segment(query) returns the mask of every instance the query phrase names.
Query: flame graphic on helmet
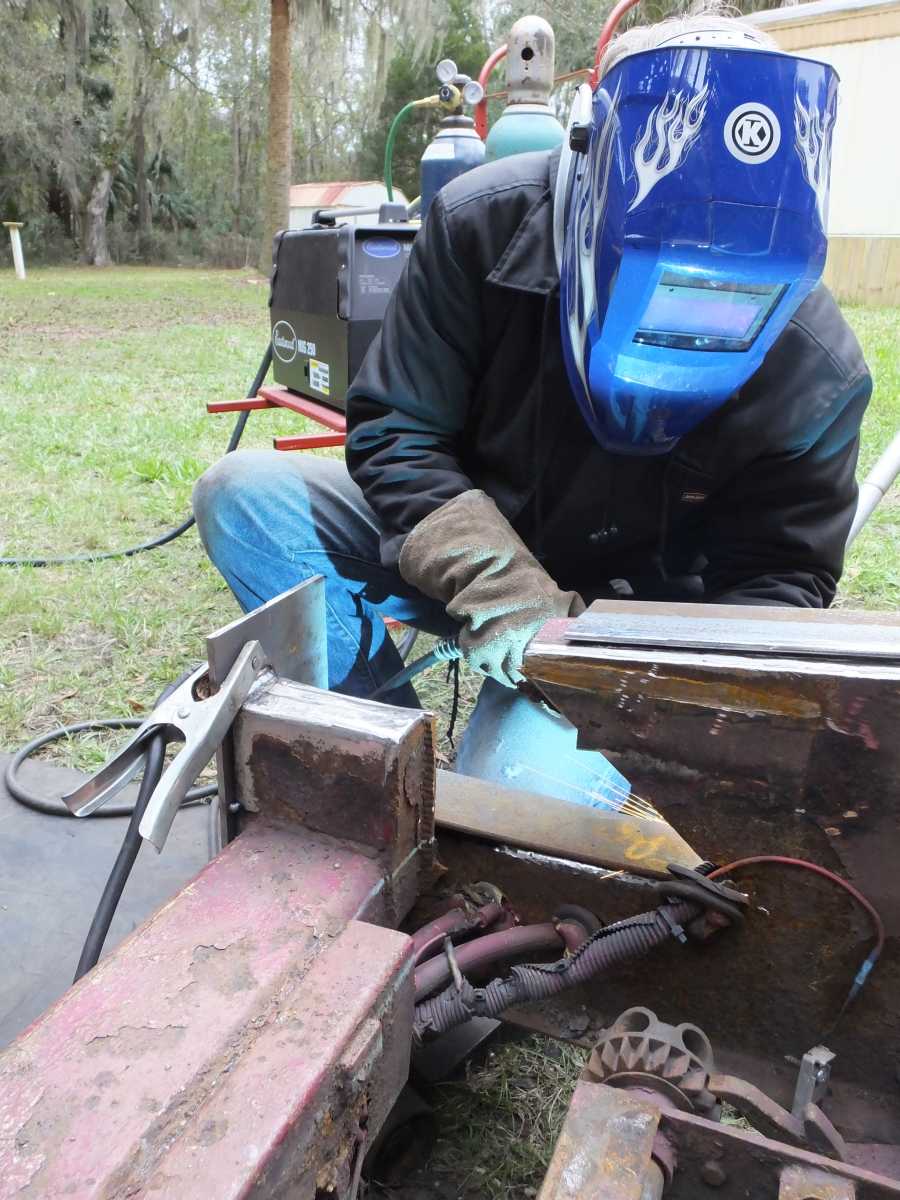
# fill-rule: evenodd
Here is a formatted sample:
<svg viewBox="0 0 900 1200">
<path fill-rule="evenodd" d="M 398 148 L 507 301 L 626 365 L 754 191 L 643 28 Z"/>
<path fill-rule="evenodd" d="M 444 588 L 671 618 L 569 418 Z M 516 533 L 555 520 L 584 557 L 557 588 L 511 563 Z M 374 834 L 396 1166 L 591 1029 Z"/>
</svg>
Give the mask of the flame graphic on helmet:
<svg viewBox="0 0 900 1200">
<path fill-rule="evenodd" d="M 836 115 L 834 109 L 810 113 L 798 95 L 795 99 L 795 121 L 796 147 L 801 160 L 804 175 L 815 196 L 817 209 L 823 229 L 826 225 L 829 187 L 832 138 Z"/>
<path fill-rule="evenodd" d="M 652 110 L 633 150 L 633 161 L 638 183 L 638 190 L 627 211 L 631 212 L 644 200 L 658 181 L 676 169 L 684 159 L 700 131 L 706 110 L 709 87 L 705 86 L 690 98 L 684 91 L 668 92 L 661 103 Z"/>
<path fill-rule="evenodd" d="M 589 166 L 576 182 L 570 204 L 570 220 L 574 227 L 566 242 L 563 271 L 569 280 L 567 314 L 570 342 L 574 361 L 585 392 L 589 391 L 586 374 L 586 349 L 589 326 L 597 311 L 596 282 L 594 268 L 594 249 L 599 240 L 605 215 L 609 178 L 614 156 L 610 148 L 619 125 L 617 111 L 621 86 L 621 81 L 611 99 L 609 110 L 602 125 L 594 135 L 595 141 L 589 152 Z"/>
</svg>

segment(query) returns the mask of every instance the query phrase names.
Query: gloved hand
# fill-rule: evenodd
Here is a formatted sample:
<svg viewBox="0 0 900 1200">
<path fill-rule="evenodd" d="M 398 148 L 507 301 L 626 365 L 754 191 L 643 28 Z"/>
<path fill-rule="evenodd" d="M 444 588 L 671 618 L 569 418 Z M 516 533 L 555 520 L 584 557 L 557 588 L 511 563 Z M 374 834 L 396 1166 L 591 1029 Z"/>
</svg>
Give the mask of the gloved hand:
<svg viewBox="0 0 900 1200">
<path fill-rule="evenodd" d="M 445 604 L 448 615 L 463 624 L 459 640 L 465 661 L 474 669 L 510 688 L 523 679 L 521 668 L 526 645 L 545 621 L 553 617 L 578 616 L 586 607 L 577 593 L 561 591 L 497 508 L 493 500 L 480 490 L 470 490 L 449 501 L 423 519 L 404 540 L 398 565 L 403 579 L 426 595 Z"/>
</svg>

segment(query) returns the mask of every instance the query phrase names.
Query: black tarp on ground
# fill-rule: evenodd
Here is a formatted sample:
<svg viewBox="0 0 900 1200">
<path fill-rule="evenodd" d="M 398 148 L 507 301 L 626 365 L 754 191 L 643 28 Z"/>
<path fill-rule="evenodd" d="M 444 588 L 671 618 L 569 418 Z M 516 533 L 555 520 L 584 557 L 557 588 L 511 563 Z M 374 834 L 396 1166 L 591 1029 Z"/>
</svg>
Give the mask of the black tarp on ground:
<svg viewBox="0 0 900 1200">
<path fill-rule="evenodd" d="M 42 816 L 18 804 L 6 792 L 2 779 L 10 756 L 0 754 L 0 1048 L 9 1042 L 64 992 L 71 982 L 90 921 L 127 826 L 127 819 L 70 818 Z M 199 871 L 207 860 L 206 805 L 180 812 L 161 856 L 150 845 L 143 845 L 113 922 L 106 945 L 106 953 Z M 37 762 L 24 765 L 21 780 L 34 791 L 57 796 L 84 778 L 74 771 Z M 134 800 L 137 788 L 131 785 L 115 802 Z"/>
</svg>

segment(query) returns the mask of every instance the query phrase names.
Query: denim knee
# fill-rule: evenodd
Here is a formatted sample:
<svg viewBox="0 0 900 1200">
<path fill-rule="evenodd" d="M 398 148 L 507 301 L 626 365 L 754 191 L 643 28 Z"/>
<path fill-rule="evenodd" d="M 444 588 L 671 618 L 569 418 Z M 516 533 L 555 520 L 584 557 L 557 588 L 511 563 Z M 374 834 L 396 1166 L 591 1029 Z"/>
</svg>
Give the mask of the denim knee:
<svg viewBox="0 0 900 1200">
<path fill-rule="evenodd" d="M 193 511 L 201 536 L 216 523 L 228 523 L 228 514 L 239 506 L 245 509 L 261 502 L 266 493 L 271 491 L 274 483 L 287 465 L 276 451 L 244 450 L 227 454 L 211 466 L 196 482 L 192 496 Z"/>
</svg>

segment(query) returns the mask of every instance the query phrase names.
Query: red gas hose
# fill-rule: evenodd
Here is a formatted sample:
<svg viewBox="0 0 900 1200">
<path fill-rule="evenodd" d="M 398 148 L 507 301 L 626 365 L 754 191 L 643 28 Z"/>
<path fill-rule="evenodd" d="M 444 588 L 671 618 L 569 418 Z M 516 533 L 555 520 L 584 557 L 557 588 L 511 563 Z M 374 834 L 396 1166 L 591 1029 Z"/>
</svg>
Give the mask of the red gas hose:
<svg viewBox="0 0 900 1200">
<path fill-rule="evenodd" d="M 489 56 L 482 67 L 478 77 L 478 82 L 486 93 L 486 84 L 496 65 L 506 56 L 508 48 L 505 43 L 493 51 Z M 475 128 L 482 140 L 486 139 L 487 129 L 488 101 L 486 96 L 475 106 L 474 115 Z"/>
<path fill-rule="evenodd" d="M 596 90 L 599 77 L 599 65 L 602 57 L 622 17 L 633 7 L 637 4 L 639 0 L 619 0 L 608 16 L 597 43 L 594 65 L 589 81 L 592 90 Z"/>
<path fill-rule="evenodd" d="M 760 855 L 740 859 L 712 871 L 707 877 L 711 880 L 728 875 L 734 871 L 751 865 L 779 865 L 808 870 L 843 888 L 869 916 L 876 935 L 876 943 L 861 965 L 832 1028 L 836 1025 L 841 1016 L 861 990 L 881 954 L 885 941 L 885 931 L 882 918 L 872 903 L 851 883 L 835 873 L 815 863 L 791 857 L 775 855 Z"/>
</svg>

